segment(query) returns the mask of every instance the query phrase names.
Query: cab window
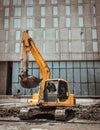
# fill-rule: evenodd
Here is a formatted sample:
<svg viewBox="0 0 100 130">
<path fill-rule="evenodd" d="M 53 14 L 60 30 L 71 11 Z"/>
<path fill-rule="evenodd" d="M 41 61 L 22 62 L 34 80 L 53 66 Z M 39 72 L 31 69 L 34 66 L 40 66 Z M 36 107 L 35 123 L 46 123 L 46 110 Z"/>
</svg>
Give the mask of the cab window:
<svg viewBox="0 0 100 130">
<path fill-rule="evenodd" d="M 59 100 L 64 101 L 68 98 L 68 86 L 66 82 L 62 81 L 59 82 L 59 83 L 58 96 Z"/>
</svg>

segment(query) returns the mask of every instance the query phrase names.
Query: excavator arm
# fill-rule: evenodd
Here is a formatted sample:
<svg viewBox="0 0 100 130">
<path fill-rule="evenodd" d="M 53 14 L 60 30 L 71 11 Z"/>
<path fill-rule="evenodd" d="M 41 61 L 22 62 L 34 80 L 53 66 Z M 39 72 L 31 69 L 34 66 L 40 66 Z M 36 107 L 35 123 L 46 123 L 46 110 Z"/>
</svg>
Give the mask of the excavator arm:
<svg viewBox="0 0 100 130">
<path fill-rule="evenodd" d="M 44 89 L 45 80 L 50 78 L 50 71 L 44 59 L 37 48 L 33 40 L 31 40 L 33 39 L 29 37 L 28 32 L 29 31 L 24 31 L 22 34 L 22 44 L 23 44 L 21 48 L 21 58 L 23 54 L 23 53 L 27 52 L 25 53 L 31 52 L 35 60 L 39 67 L 41 74 L 42 78 L 42 92 Z M 41 81 L 41 79 L 36 78 L 35 76 L 31 76 L 26 73 L 27 72 L 27 68 L 25 73 L 23 70 L 19 75 L 19 80 L 22 86 L 22 87 L 27 88 L 33 88 L 37 86 Z M 25 66 L 27 66 L 27 63 L 24 62 L 24 59 L 23 59 L 24 65 Z M 26 67 L 22 67 L 24 71 L 24 69 Z M 25 56 L 26 56 L 25 54 L 24 57 L 23 58 L 26 58 Z"/>
</svg>

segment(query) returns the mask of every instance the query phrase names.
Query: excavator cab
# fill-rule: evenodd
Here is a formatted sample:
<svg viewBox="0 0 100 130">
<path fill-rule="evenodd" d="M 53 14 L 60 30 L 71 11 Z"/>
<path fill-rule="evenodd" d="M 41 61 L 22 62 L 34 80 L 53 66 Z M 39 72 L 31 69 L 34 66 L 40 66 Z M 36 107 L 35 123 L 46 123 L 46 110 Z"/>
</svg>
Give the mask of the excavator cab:
<svg viewBox="0 0 100 130">
<path fill-rule="evenodd" d="M 59 100 L 59 101 L 63 102 L 64 101 L 67 99 L 68 99 L 68 85 L 66 81 L 60 79 L 58 80 L 47 80 L 45 84 L 44 95 L 44 101 L 47 102 L 57 102 L 58 98 Z"/>
</svg>

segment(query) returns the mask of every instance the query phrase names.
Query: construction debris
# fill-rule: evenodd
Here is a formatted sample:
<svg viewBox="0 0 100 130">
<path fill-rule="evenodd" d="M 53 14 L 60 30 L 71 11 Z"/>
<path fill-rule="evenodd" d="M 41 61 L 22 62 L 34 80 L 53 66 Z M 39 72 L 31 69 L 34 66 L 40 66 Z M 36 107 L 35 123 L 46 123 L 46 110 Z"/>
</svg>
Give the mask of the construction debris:
<svg viewBox="0 0 100 130">
<path fill-rule="evenodd" d="M 96 120 L 94 121 L 99 120 L 100 122 L 100 103 L 97 104 L 89 106 L 85 106 L 79 105 L 77 108 L 75 116 L 79 119 L 93 120 Z"/>
<path fill-rule="evenodd" d="M 11 107 L 13 108 L 0 108 L 0 117 L 6 117 L 11 116 L 18 117 L 20 109 L 21 108 L 15 107 Z"/>
</svg>

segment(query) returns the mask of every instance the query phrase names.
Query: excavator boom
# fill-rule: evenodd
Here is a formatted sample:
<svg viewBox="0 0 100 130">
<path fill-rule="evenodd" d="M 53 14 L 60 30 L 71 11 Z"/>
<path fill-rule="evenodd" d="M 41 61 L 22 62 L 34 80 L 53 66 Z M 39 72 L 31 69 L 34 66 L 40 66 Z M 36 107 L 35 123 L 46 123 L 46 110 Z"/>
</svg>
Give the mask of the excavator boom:
<svg viewBox="0 0 100 130">
<path fill-rule="evenodd" d="M 31 39 L 33 38 L 30 38 L 27 31 L 24 31 L 22 34 L 22 42 L 23 44 L 22 48 L 24 48 L 20 50 L 22 50 L 27 49 L 24 51 L 29 52 L 29 50 L 32 54 L 34 58 L 40 69 L 41 74 L 42 78 L 42 79 L 38 79 L 37 77 L 28 75 L 28 74 L 23 73 L 23 70 L 19 75 L 19 80 L 22 87 L 27 88 L 33 88 L 38 86 L 41 81 L 42 80 L 42 90 L 44 90 L 44 88 L 45 80 L 50 78 L 50 71 L 44 59 L 37 48 L 33 40 Z M 21 54 L 23 53 L 22 51 Z M 26 65 L 27 67 L 27 62 Z"/>
</svg>

